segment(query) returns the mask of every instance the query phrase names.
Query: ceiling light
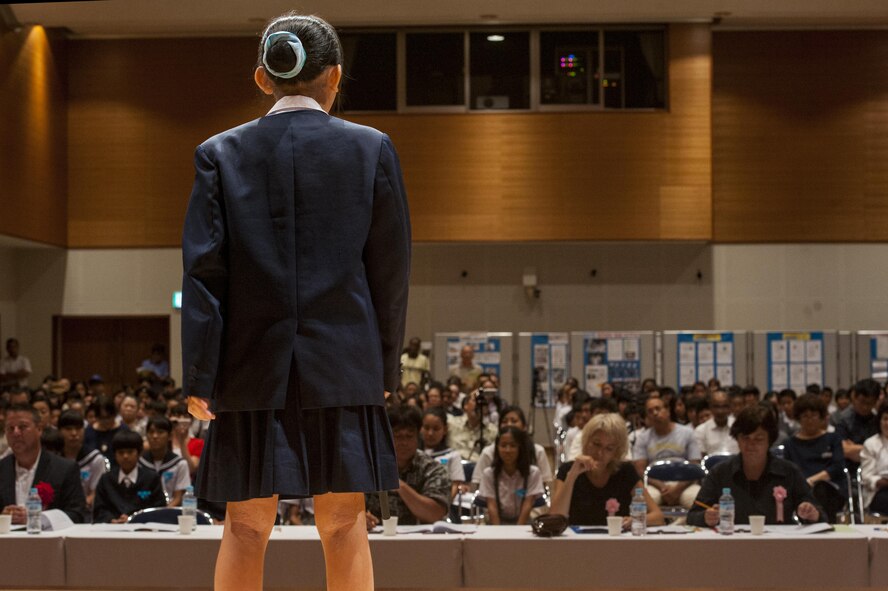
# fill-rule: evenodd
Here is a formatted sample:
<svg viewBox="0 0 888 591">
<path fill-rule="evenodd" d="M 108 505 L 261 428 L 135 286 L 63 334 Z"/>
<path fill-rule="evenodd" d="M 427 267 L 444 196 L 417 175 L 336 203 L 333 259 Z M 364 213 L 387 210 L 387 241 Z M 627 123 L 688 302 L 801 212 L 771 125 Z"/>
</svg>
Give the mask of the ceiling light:
<svg viewBox="0 0 888 591">
<path fill-rule="evenodd" d="M 506 38 L 502 35 L 497 34 L 487 35 L 487 40 L 491 42 L 503 42 Z"/>
</svg>

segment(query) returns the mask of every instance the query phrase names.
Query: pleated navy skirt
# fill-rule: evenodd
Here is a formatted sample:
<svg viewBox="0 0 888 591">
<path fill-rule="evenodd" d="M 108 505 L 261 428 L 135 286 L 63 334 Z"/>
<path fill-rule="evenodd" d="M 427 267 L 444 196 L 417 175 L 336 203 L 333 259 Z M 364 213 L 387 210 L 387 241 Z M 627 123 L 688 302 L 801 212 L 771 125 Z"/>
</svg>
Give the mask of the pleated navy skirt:
<svg viewBox="0 0 888 591">
<path fill-rule="evenodd" d="M 300 408 L 298 396 L 291 386 L 286 407 L 282 410 L 219 412 L 211 423 L 199 464 L 196 482 L 196 496 L 209 501 L 240 501 L 279 494 L 281 498 L 303 498 L 330 492 L 369 492 L 398 489 L 399 479 L 391 430 L 384 406 L 361 406 L 309 409 Z"/>
</svg>

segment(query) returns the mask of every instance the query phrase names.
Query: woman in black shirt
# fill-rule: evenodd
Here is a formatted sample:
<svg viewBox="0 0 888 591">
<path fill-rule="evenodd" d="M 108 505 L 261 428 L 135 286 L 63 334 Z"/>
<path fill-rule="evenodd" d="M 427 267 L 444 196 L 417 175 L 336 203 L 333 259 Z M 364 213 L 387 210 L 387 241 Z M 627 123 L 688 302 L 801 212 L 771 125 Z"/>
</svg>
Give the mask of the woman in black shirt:
<svg viewBox="0 0 888 591">
<path fill-rule="evenodd" d="M 606 525 L 606 504 L 609 499 L 616 499 L 620 506 L 616 514 L 624 517 L 624 525 L 629 522 L 629 507 L 636 488 L 643 489 L 648 508 L 647 525 L 659 525 L 664 523 L 664 515 L 648 494 L 632 463 L 622 461 L 628 451 L 628 435 L 625 422 L 619 414 L 607 413 L 594 416 L 585 426 L 581 434 L 583 453 L 573 461 L 562 465 L 555 480 L 553 498 L 550 513 L 566 515 L 571 525 Z"/>
</svg>

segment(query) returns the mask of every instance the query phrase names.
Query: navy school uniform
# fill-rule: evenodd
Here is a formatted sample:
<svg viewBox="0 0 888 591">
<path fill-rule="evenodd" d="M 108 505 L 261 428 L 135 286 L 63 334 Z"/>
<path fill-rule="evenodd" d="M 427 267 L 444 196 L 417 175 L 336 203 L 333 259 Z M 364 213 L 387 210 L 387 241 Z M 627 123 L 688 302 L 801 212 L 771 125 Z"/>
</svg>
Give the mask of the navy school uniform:
<svg viewBox="0 0 888 591">
<path fill-rule="evenodd" d="M 157 472 L 142 465 L 137 465 L 138 471 L 136 482 L 129 487 L 118 481 L 120 472 L 119 466 L 112 467 L 111 471 L 103 475 L 97 487 L 94 503 L 94 523 L 107 523 L 117 518 L 121 515 L 131 515 L 137 511 L 148 508 L 165 506 L 166 502 L 160 478 Z"/>
<path fill-rule="evenodd" d="M 183 231 L 183 283 L 182 344 L 186 395 L 208 398 L 217 418 L 211 423 L 196 480 L 198 497 L 214 501 L 236 501 L 279 494 L 284 498 L 305 497 L 328 492 L 368 492 L 398 488 L 398 471 L 382 393 L 397 388 L 406 314 L 410 252 L 409 217 L 399 162 L 390 138 L 379 131 L 329 116 L 311 98 L 294 96 L 281 99 L 269 115 L 224 132 L 199 145 L 195 155 L 196 174 Z"/>
</svg>

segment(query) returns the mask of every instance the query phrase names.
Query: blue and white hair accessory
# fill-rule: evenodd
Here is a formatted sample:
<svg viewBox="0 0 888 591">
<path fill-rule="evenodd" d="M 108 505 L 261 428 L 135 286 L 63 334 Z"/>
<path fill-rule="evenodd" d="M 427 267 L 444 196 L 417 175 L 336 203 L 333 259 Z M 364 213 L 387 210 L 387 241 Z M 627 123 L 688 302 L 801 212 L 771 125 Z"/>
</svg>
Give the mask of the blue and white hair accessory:
<svg viewBox="0 0 888 591">
<path fill-rule="evenodd" d="M 298 36 L 291 32 L 285 31 L 281 31 L 269 34 L 264 43 L 262 62 L 267 71 L 276 77 L 288 79 L 293 78 L 298 75 L 304 66 L 307 58 L 307 55 L 302 43 Z M 290 70 L 286 72 L 279 72 L 270 67 L 267 61 L 267 56 L 269 49 L 276 40 L 284 38 L 292 49 L 296 58 L 296 65 Z"/>
</svg>

